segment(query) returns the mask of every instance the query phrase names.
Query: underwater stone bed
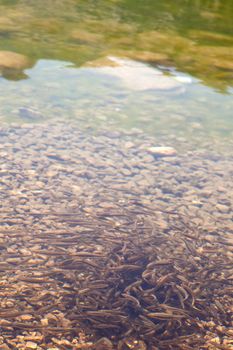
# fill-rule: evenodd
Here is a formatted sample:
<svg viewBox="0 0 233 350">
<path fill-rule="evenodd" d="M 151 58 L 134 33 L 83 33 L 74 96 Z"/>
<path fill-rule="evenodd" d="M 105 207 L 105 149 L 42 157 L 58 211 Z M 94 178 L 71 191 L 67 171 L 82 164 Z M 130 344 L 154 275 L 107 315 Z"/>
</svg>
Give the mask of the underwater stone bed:
<svg viewBox="0 0 233 350">
<path fill-rule="evenodd" d="M 0 275 L 0 349 L 116 349 L 120 350 L 171 349 L 232 349 L 232 316 L 233 312 L 232 277 L 233 248 L 232 233 L 232 180 L 233 170 L 232 159 L 208 152 L 180 151 L 174 157 L 155 157 L 147 152 L 148 148 L 154 145 L 154 140 L 140 133 L 104 131 L 97 133 L 89 129 L 81 130 L 75 125 L 53 124 L 45 125 L 26 125 L 0 128 L 0 196 L 1 200 L 0 229 Z M 161 137 L 158 146 L 165 141 Z"/>
</svg>

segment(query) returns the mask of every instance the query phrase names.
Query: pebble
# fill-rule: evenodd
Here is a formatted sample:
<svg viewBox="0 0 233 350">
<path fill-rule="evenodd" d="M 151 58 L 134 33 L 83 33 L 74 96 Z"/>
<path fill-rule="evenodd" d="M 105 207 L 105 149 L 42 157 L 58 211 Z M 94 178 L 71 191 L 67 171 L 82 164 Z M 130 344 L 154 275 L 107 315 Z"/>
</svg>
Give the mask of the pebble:
<svg viewBox="0 0 233 350">
<path fill-rule="evenodd" d="M 24 314 L 26 315 L 22 315 L 18 318 L 23 321 L 28 321 L 32 320 L 33 316 L 31 315 L 30 315 Z"/>
<path fill-rule="evenodd" d="M 26 343 L 26 349 L 37 349 L 37 345 L 38 346 L 35 342 L 33 342 L 30 341 Z"/>
<path fill-rule="evenodd" d="M 149 153 L 153 154 L 155 156 L 159 157 L 174 156 L 178 153 L 177 152 L 173 147 L 160 146 L 156 147 L 157 146 L 152 146 L 147 149 Z"/>
<path fill-rule="evenodd" d="M 133 142 L 127 141 L 129 142 L 126 142 L 124 146 L 125 146 L 126 149 L 129 149 L 134 147 L 135 146 Z"/>
<path fill-rule="evenodd" d="M 192 124 L 191 122 L 191 127 L 194 129 L 201 129 L 202 127 L 202 125 L 201 124 L 197 122 L 193 122 Z"/>
<path fill-rule="evenodd" d="M 0 346 L 0 350 L 10 350 L 9 346 L 6 344 L 1 344 Z"/>
<path fill-rule="evenodd" d="M 229 207 L 225 205 L 221 204 L 217 204 L 216 206 L 216 210 L 217 208 L 221 213 L 225 213 L 229 212 Z"/>
</svg>

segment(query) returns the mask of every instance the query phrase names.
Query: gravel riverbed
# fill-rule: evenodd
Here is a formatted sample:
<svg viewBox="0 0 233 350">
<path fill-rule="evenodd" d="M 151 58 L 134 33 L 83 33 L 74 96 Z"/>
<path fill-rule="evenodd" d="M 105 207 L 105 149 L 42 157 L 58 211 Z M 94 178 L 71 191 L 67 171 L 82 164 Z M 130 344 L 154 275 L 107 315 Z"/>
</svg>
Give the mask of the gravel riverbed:
<svg viewBox="0 0 233 350">
<path fill-rule="evenodd" d="M 0 349 L 45 349 L 49 350 L 80 349 L 154 350 L 177 349 L 232 349 L 233 330 L 232 325 L 233 306 L 232 283 L 233 245 L 232 233 L 233 229 L 233 156 L 219 154 L 210 150 L 186 149 L 184 145 L 167 144 L 165 138 L 155 140 L 139 131 L 95 131 L 75 125 L 54 122 L 50 124 L 4 126 L 0 128 L 0 302 Z M 156 147 L 168 146 L 169 154 L 160 153 Z"/>
</svg>

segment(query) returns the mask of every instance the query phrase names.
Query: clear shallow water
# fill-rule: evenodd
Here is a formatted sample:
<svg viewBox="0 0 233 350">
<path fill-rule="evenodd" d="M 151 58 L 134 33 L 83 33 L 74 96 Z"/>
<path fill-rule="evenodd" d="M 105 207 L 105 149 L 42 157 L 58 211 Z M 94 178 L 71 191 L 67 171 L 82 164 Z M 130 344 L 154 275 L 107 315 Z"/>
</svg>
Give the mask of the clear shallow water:
<svg viewBox="0 0 233 350">
<path fill-rule="evenodd" d="M 116 342 L 127 333 L 126 345 L 120 341 L 118 347 L 132 348 L 132 339 L 145 339 L 148 344 L 134 342 L 136 348 L 150 349 L 150 344 L 163 349 L 197 348 L 199 343 L 210 349 L 219 337 L 221 346 L 225 348 L 232 342 L 227 328 L 231 326 L 230 308 L 232 299 L 229 292 L 232 237 L 232 165 L 233 129 L 232 112 L 233 60 L 232 1 L 175 1 L 157 2 L 153 0 L 110 0 L 106 1 L 71 0 L 59 1 L 0 0 L 0 186 L 1 227 L 0 242 L 3 272 L 1 290 L 4 297 L 1 306 L 2 326 L 2 340 L 14 348 L 29 339 L 37 342 L 31 346 L 47 349 L 59 345 L 69 346 L 85 341 L 85 334 L 96 332 L 96 340 L 105 335 Z M 118 299 L 138 278 L 146 297 L 144 305 L 153 305 L 146 311 L 137 305 L 144 304 L 143 295 L 138 304 L 123 299 L 120 323 L 115 319 L 119 312 Z M 178 327 L 172 310 L 163 315 L 161 322 L 149 320 L 149 328 L 155 325 L 153 334 L 140 317 L 141 310 L 144 316 L 153 310 L 161 312 L 161 301 L 179 309 Z M 175 146 L 171 151 L 174 157 L 162 157 L 156 146 Z M 151 282 L 143 277 L 142 271 L 137 274 L 131 266 L 148 268 L 152 278 Z M 116 312 L 110 320 L 104 311 L 112 305 Z M 96 311 L 92 325 L 88 309 Z M 155 273 L 151 269 L 154 260 L 158 262 Z M 128 332 L 127 323 L 136 330 Z M 127 345 L 127 335 L 134 336 Z M 97 287 L 101 281 L 107 282 L 104 286 Z M 65 338 L 60 334 L 65 326 Z M 111 268 L 104 273 L 102 266 Z M 79 332 L 83 321 L 84 333 Z M 68 335 L 66 325 L 72 326 Z M 183 272 L 188 280 L 180 278 Z M 184 306 L 190 309 L 183 314 Z M 122 128 L 126 132 L 114 132 Z M 87 258 L 83 262 L 77 256 Z M 91 264 L 93 251 L 95 259 Z M 88 301 L 89 286 L 91 297 Z M 224 154 L 215 151 L 224 150 Z M 161 348 L 158 339 L 162 339 Z"/>
<path fill-rule="evenodd" d="M 174 3 L 170 0 L 164 4 L 156 4 L 152 1 L 145 2 L 117 1 L 99 1 L 98 6 L 90 1 L 77 1 L 67 0 L 57 2 L 56 5 L 41 1 L 33 4 L 27 1 L 0 1 L 1 16 L 0 21 L 1 51 L 11 51 L 19 53 L 27 57 L 28 63 L 24 69 L 6 69 L 3 65 L 0 83 L 1 94 L 0 101 L 0 117 L 2 122 L 39 122 L 54 119 L 67 120 L 78 120 L 84 124 L 88 123 L 95 127 L 108 124 L 112 128 L 129 128 L 136 127 L 153 135 L 167 134 L 186 139 L 191 142 L 205 145 L 205 142 L 221 143 L 231 139 L 233 135 L 232 99 L 233 73 L 233 27 L 232 23 L 233 9 L 233 1 L 223 1 L 216 3 L 190 1 Z M 145 66 L 144 70 L 133 70 L 131 76 L 120 75 L 117 67 L 109 74 L 104 67 L 109 66 L 108 56 L 130 58 L 134 67 L 139 60 Z M 140 88 L 140 80 L 146 75 L 154 75 L 153 70 L 171 78 L 172 83 L 178 84 L 173 88 L 165 88 L 158 82 L 155 87 Z M 22 116 L 19 111 L 21 107 L 31 108 L 39 114 Z M 139 88 L 135 88 L 132 79 Z"/>
</svg>

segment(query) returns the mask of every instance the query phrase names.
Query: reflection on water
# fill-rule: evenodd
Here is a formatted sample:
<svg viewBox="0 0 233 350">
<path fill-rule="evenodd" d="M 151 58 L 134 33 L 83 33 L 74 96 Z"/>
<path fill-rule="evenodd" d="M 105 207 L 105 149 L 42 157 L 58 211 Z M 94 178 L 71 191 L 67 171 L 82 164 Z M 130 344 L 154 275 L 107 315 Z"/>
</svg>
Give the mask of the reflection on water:
<svg viewBox="0 0 233 350">
<path fill-rule="evenodd" d="M 31 122 L 44 122 L 49 119 L 69 120 L 78 119 L 80 123 L 98 126 L 109 124 L 116 128 L 130 128 L 137 127 L 153 135 L 172 134 L 191 140 L 196 144 L 201 142 L 203 146 L 207 140 L 213 139 L 213 143 L 225 138 L 232 138 L 233 132 L 232 112 L 233 106 L 233 100 L 230 94 L 224 95 L 202 85 L 200 81 L 173 69 L 168 73 L 161 69 L 157 69 L 132 61 L 126 66 L 100 68 L 86 67 L 79 69 L 70 66 L 70 63 L 64 63 L 57 61 L 41 60 L 32 69 L 24 71 L 30 78 L 15 82 L 3 80 L 0 81 L 1 90 L 5 93 L 0 97 L 1 103 L 1 119 L 19 123 Z"/>
<path fill-rule="evenodd" d="M 232 15 L 233 4 L 230 0 L 209 2 L 189 1 L 167 2 L 141 1 L 122 0 L 108 1 L 99 1 L 97 6 L 91 1 L 60 0 L 56 2 L 41 0 L 33 3 L 25 0 L 19 1 L 0 1 L 0 35 L 1 39 L 0 70 L 2 77 L 0 81 L 1 95 L 0 115 L 2 121 L 27 122 L 45 121 L 49 119 L 80 119 L 84 124 L 87 120 L 93 125 L 112 124 L 122 127 L 138 127 L 153 134 L 166 133 L 173 133 L 179 137 L 196 139 L 203 144 L 206 138 L 217 140 L 221 137 L 232 137 L 233 124 L 231 114 L 232 107 L 233 35 Z M 126 57 L 134 62 L 145 62 L 144 68 L 138 69 L 113 69 L 114 64 L 109 64 L 109 57 Z M 165 81 L 174 84 L 175 88 L 165 88 Z"/>
<path fill-rule="evenodd" d="M 97 6 L 91 1 L 60 0 L 56 2 L 41 0 L 33 3 L 25 0 L 17 1 L 2 1 L 0 3 L 0 34 L 1 40 L 0 63 L 0 72 L 2 77 L 0 81 L 1 97 L 0 117 L 2 121 L 26 122 L 38 122 L 50 119 L 78 119 L 84 123 L 88 120 L 93 125 L 112 124 L 119 127 L 138 127 L 153 134 L 165 133 L 174 133 L 177 137 L 190 138 L 204 144 L 206 138 L 216 141 L 225 137 L 232 138 L 233 124 L 231 114 L 232 107 L 233 59 L 233 27 L 232 23 L 233 3 L 229 0 L 209 2 L 189 1 L 167 2 L 141 1 L 136 2 L 129 0 L 99 1 Z M 123 67 L 110 61 L 109 57 L 130 59 L 132 63 L 130 69 L 124 62 Z"/>
<path fill-rule="evenodd" d="M 15 51 L 28 56 L 32 63 L 39 59 L 57 59 L 72 62 L 79 66 L 87 61 L 108 55 L 122 55 L 136 59 L 175 66 L 180 70 L 190 73 L 210 85 L 225 90 L 227 86 L 232 85 L 233 39 L 233 27 L 232 22 L 233 4 L 231 0 L 214 1 L 182 1 L 174 2 L 170 0 L 165 2 L 142 1 L 121 0 L 113 1 L 99 1 L 97 6 L 91 1 L 60 0 L 56 2 L 41 0 L 33 3 L 25 0 L 19 1 L 0 1 L 0 25 L 1 49 Z"/>
</svg>

